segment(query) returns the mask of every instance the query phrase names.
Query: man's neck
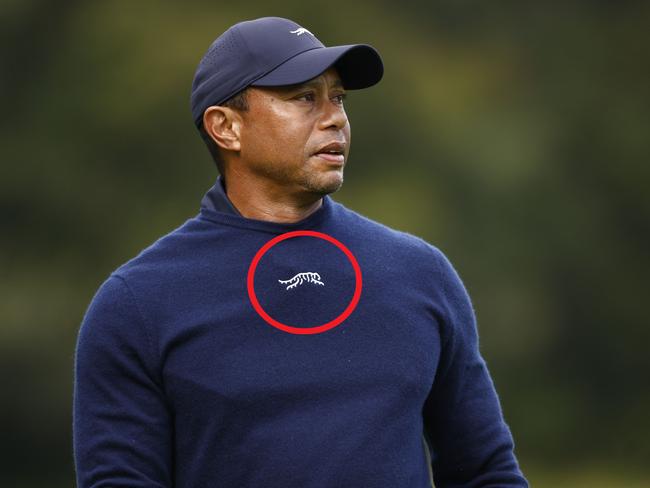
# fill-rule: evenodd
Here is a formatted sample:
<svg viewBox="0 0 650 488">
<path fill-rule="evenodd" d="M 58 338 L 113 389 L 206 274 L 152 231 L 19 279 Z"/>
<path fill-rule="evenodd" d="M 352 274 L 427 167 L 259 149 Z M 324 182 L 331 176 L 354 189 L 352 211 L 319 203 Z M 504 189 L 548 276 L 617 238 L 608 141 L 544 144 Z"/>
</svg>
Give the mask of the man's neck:
<svg viewBox="0 0 650 488">
<path fill-rule="evenodd" d="M 227 179 L 223 176 L 224 186 L 228 198 L 244 218 L 280 223 L 293 223 L 303 220 L 320 208 L 324 199 L 318 195 L 308 194 L 298 197 L 267 182 L 262 182 L 240 175 L 234 177 L 230 175 Z"/>
</svg>

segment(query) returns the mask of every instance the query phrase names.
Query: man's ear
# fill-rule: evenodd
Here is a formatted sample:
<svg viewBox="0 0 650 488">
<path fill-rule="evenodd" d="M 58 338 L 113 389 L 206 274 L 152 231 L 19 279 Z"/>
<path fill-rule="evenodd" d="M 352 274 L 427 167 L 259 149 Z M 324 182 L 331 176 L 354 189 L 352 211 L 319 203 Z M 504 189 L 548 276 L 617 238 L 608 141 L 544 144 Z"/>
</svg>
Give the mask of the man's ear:
<svg viewBox="0 0 650 488">
<path fill-rule="evenodd" d="M 208 135 L 223 149 L 237 152 L 241 150 L 240 135 L 242 121 L 240 115 L 232 109 L 222 106 L 210 106 L 205 111 L 203 117 L 203 125 Z"/>
</svg>

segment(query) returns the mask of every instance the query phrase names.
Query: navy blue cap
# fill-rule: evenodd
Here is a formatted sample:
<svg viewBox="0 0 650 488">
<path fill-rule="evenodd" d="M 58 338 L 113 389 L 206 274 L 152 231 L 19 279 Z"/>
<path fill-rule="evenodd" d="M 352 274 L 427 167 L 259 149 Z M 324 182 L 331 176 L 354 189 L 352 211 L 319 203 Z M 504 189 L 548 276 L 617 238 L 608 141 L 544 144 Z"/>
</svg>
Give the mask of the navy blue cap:
<svg viewBox="0 0 650 488">
<path fill-rule="evenodd" d="M 380 81 L 383 75 L 383 64 L 379 53 L 369 44 L 357 44 L 326 47 L 308 30 L 288 19 L 277 17 L 265 17 L 234 24 L 213 42 L 198 65 L 192 85 L 191 98 L 192 114 L 197 128 L 201 126 L 204 111 L 210 106 L 221 104 L 248 86 L 278 86 L 302 83 L 319 75 L 334 64 L 346 89 L 359 89 L 371 86 Z"/>
</svg>

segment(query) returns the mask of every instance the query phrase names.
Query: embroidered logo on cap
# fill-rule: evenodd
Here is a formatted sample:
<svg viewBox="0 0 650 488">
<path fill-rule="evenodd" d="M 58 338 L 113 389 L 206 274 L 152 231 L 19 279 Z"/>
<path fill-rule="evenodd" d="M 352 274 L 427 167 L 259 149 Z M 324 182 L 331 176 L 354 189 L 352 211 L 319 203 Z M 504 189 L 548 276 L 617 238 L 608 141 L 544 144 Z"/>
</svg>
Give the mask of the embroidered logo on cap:
<svg viewBox="0 0 650 488">
<path fill-rule="evenodd" d="M 304 28 L 300 27 L 294 31 L 290 31 L 290 33 L 293 33 L 299 36 L 305 33 L 309 33 L 310 35 L 314 36 L 310 31 Z"/>
<path fill-rule="evenodd" d="M 277 280 L 282 284 L 289 284 L 286 289 L 294 288 L 300 285 L 304 282 L 314 283 L 323 286 L 325 286 L 323 282 L 320 282 L 321 278 L 319 274 L 315 272 L 304 272 L 296 275 L 292 278 L 288 280 Z"/>
</svg>

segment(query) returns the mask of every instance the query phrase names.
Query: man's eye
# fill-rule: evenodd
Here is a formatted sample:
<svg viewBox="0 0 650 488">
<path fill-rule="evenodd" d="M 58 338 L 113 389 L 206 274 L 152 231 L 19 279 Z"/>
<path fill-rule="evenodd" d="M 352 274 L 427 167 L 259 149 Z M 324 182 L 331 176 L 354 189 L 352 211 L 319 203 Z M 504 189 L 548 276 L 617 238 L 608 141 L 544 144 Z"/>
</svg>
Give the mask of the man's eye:
<svg viewBox="0 0 650 488">
<path fill-rule="evenodd" d="M 297 99 L 305 99 L 308 101 L 314 101 L 315 99 L 314 94 L 312 93 L 306 93 L 297 97 Z"/>
<path fill-rule="evenodd" d="M 343 104 L 344 100 L 347 98 L 347 94 L 341 94 L 334 97 L 339 104 Z"/>
</svg>

